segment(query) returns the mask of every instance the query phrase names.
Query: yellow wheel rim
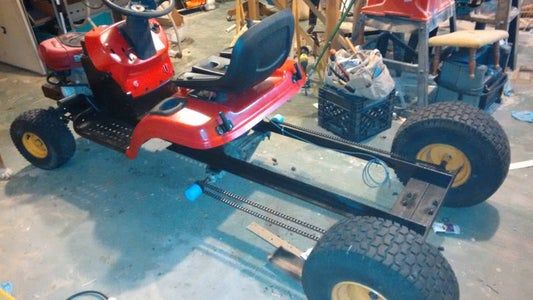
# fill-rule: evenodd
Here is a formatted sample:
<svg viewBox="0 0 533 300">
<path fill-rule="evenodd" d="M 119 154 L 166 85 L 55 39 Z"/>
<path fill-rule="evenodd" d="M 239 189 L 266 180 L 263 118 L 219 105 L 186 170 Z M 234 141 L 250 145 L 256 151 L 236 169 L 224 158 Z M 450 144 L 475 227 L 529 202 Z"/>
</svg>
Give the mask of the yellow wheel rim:
<svg viewBox="0 0 533 300">
<path fill-rule="evenodd" d="M 418 152 L 416 158 L 421 161 L 427 162 L 432 164 L 439 165 L 445 163 L 445 169 L 449 172 L 457 173 L 451 187 L 457 187 L 462 185 L 471 177 L 471 165 L 469 159 L 462 151 L 451 145 L 445 144 L 437 144 L 431 144 L 426 146 Z"/>
<path fill-rule="evenodd" d="M 351 281 L 345 281 L 336 284 L 332 291 L 332 300 L 385 300 L 387 299 L 378 292 L 371 288 L 363 284 Z"/>
<path fill-rule="evenodd" d="M 31 132 L 25 132 L 22 137 L 22 142 L 25 149 L 33 156 L 37 158 L 42 159 L 48 156 L 48 150 L 45 144 L 39 136 Z"/>
</svg>

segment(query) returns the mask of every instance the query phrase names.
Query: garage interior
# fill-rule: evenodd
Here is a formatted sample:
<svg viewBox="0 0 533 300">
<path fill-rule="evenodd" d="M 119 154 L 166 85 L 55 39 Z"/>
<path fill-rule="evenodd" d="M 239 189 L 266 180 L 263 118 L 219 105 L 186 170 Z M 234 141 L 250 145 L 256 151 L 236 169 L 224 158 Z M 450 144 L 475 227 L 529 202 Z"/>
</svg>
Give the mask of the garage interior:
<svg viewBox="0 0 533 300">
<path fill-rule="evenodd" d="M 14 39 L 5 33 L 0 52 L 0 163 L 0 177 L 0 223 L 0 299 L 174 299 L 326 299 L 371 299 L 416 299 L 404 288 L 412 285 L 417 290 L 425 269 L 397 284 L 388 273 L 363 262 L 367 268 L 348 271 L 363 274 L 360 281 L 348 278 L 340 280 L 358 286 L 339 291 L 321 282 L 342 268 L 342 259 L 306 278 L 306 259 L 312 257 L 316 240 L 255 216 L 218 199 L 210 186 L 253 201 L 258 205 L 302 221 L 312 228 L 326 229 L 347 218 L 363 224 L 365 213 L 339 212 L 298 197 L 286 187 L 275 188 L 275 180 L 265 179 L 228 164 L 226 172 L 183 154 L 190 150 L 165 150 L 172 142 L 157 138 L 145 142 L 134 160 L 77 134 L 70 122 L 67 126 L 75 138 L 75 153 L 57 169 L 47 170 L 32 164 L 21 154 L 13 140 L 13 126 L 27 110 L 58 108 L 57 101 L 44 97 L 42 87 L 52 69 L 38 55 L 38 43 L 76 29 L 81 26 L 56 14 L 68 11 L 63 3 L 38 13 L 44 25 L 28 12 L 28 2 L 52 5 L 54 1 L 5 0 L 7 9 L 0 12 L 0 26 L 10 33 L 9 25 L 20 27 Z M 171 81 L 188 83 L 180 76 L 209 57 L 260 30 L 261 21 L 283 14 L 283 8 L 290 8 L 295 31 L 287 59 L 297 62 L 290 85 L 299 85 L 282 106 L 260 118 L 281 132 L 263 139 L 243 161 L 318 188 L 360 204 L 373 215 L 377 211 L 393 214 L 406 188 L 391 166 L 337 151 L 318 146 L 322 135 L 336 136 L 329 144 L 356 142 L 370 147 L 371 158 L 390 151 L 399 127 L 415 119 L 417 112 L 436 104 L 439 109 L 458 104 L 458 114 L 478 106 L 474 113 L 492 117 L 505 133 L 511 153 L 504 170 L 483 169 L 484 174 L 504 174 L 504 181 L 488 199 L 463 207 L 449 207 L 439 202 L 427 225 L 400 223 L 402 216 L 382 224 L 394 228 L 422 228 L 416 235 L 445 261 L 436 263 L 434 289 L 416 294 L 419 299 L 528 299 L 533 291 L 530 279 L 533 275 L 533 211 L 531 182 L 533 153 L 533 83 L 533 31 L 529 31 L 533 10 L 531 1 L 449 1 L 458 32 L 475 30 L 480 35 L 500 29 L 504 36 L 476 50 L 498 58 L 508 56 L 505 65 L 486 63 L 506 77 L 500 86 L 488 88 L 492 102 L 481 108 L 480 95 L 438 101 L 439 91 L 457 97 L 453 85 L 437 85 L 448 76 L 459 85 L 476 79 L 481 62 L 472 63 L 473 50 L 460 50 L 461 46 L 442 46 L 430 36 L 409 47 L 397 46 L 398 32 L 375 28 L 377 20 L 398 28 L 417 16 L 400 1 L 384 1 L 409 16 L 373 15 L 371 4 L 383 1 L 352 1 L 326 0 L 318 5 L 318 23 L 309 32 L 309 1 L 247 1 L 189 1 L 176 3 L 171 12 L 157 18 L 169 39 L 169 53 L 174 71 Z M 389 125 L 363 138 L 343 136 L 319 122 L 323 87 L 349 83 L 334 78 L 346 71 L 337 62 L 341 48 L 350 53 L 352 42 L 362 54 L 379 48 L 394 84 L 381 100 L 390 98 Z M 450 172 L 445 165 L 391 155 L 391 160 L 405 160 L 430 174 L 451 174 L 450 193 L 466 166 Z M 93 19 L 108 25 L 123 18 L 120 13 L 96 0 L 87 1 L 98 7 Z M 445 73 L 444 66 L 456 52 L 462 55 L 462 73 Z M 478 13 L 497 19 L 505 6 L 510 7 L 505 17 L 508 29 L 499 27 L 497 20 L 482 26 Z M 451 35 L 447 15 L 431 28 L 437 37 Z M 319 143 L 293 134 L 284 123 L 311 130 Z M 394 63 L 397 48 L 414 53 L 409 62 Z M 232 132 L 234 124 L 225 129 L 226 116 L 217 113 L 221 136 Z M 402 64 L 416 65 L 417 74 L 392 69 Z M 226 90 L 210 91 L 190 83 L 194 89 L 225 96 Z M 253 49 L 252 53 L 274 51 L 276 45 Z M 83 291 L 98 291 L 107 297 L 91 294 L 69 297 Z M 359 246 L 346 242 L 346 256 Z M 91 31 L 92 26 L 81 14 L 79 22 Z M 352 91 L 338 92 L 353 102 Z M 220 103 L 233 102 L 231 92 Z M 184 100 L 184 107 L 202 98 Z M 146 0 L 139 0 L 130 5 L 148 5 Z M 73 99 L 63 88 L 61 98 Z M 476 157 L 469 157 L 474 174 Z M 492 155 L 487 148 L 479 157 Z M 294 249 L 308 256 L 296 257 Z M 431 5 L 434 1 L 413 0 Z M 68 0 L 78 6 L 84 1 Z M 452 272 L 454 284 L 445 272 Z M 384 282 L 373 283 L 376 276 Z M 163 4 L 157 12 L 169 8 Z"/>
</svg>

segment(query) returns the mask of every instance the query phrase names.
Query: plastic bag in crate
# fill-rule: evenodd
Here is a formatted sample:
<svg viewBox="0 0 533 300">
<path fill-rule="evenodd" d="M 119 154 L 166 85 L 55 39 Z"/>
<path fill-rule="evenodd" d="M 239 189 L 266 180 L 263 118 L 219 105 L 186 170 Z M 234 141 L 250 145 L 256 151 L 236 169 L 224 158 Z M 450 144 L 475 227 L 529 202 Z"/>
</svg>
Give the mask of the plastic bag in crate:
<svg viewBox="0 0 533 300">
<path fill-rule="evenodd" d="M 379 100 L 383 99 L 389 95 L 395 87 L 395 83 L 383 61 L 383 59 L 379 50 L 360 50 L 358 46 L 356 53 L 351 53 L 342 49 L 336 52 L 329 62 L 325 80 L 325 84 L 338 88 L 343 89 L 347 92 L 356 96 L 363 97 L 372 100 Z"/>
</svg>

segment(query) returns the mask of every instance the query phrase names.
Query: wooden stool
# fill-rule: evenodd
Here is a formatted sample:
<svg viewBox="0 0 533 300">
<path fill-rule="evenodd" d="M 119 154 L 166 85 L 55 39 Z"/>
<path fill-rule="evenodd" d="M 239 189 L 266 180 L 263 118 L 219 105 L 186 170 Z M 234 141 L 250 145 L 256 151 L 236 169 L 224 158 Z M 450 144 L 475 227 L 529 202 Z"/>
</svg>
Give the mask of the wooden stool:
<svg viewBox="0 0 533 300">
<path fill-rule="evenodd" d="M 469 49 L 469 74 L 471 79 L 473 79 L 475 75 L 476 61 L 476 53 L 478 49 L 486 45 L 493 44 L 493 58 L 495 67 L 499 68 L 500 53 L 499 48 L 499 41 L 508 38 L 508 32 L 501 30 L 464 30 L 436 36 L 429 39 L 429 46 L 434 48 L 435 51 L 432 64 L 432 74 L 436 76 L 440 62 L 440 52 L 442 47 L 447 46 Z"/>
</svg>

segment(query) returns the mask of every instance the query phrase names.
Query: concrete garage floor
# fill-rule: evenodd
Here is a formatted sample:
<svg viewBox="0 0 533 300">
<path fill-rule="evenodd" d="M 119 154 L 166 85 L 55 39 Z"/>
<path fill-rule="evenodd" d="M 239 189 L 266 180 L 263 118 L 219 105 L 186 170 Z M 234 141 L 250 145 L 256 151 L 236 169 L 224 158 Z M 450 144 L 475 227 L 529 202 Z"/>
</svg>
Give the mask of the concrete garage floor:
<svg viewBox="0 0 533 300">
<path fill-rule="evenodd" d="M 73 159 L 60 169 L 48 172 L 33 167 L 21 157 L 11 143 L 8 132 L 10 122 L 22 111 L 52 105 L 41 96 L 40 85 L 45 78 L 0 64 L 0 152 L 15 174 L 9 182 L 0 182 L 0 281 L 12 281 L 17 299 L 63 299 L 77 291 L 94 289 L 122 299 L 306 299 L 298 282 L 270 265 L 265 257 L 275 249 L 245 229 L 253 220 L 261 223 L 302 249 L 311 247 L 312 243 L 276 227 L 271 227 L 205 196 L 193 203 L 186 202 L 181 194 L 189 184 L 203 176 L 203 165 L 161 149 L 162 142 L 151 142 L 134 161 L 86 140 L 77 139 L 77 151 Z M 528 299 L 533 291 L 531 280 L 533 276 L 533 202 L 531 204 L 533 168 L 512 171 L 499 191 L 485 203 L 466 209 L 442 209 L 436 220 L 446 219 L 461 226 L 461 234 L 456 236 L 429 235 L 428 242 L 442 247 L 457 276 L 463 299 Z M 392 185 L 372 190 L 361 182 L 362 161 L 275 136 L 260 146 L 253 159 L 276 170 L 319 181 L 333 189 L 343 191 L 377 206 L 388 207 L 401 187 L 394 176 Z M 505 129 L 511 142 L 513 162 L 533 159 L 533 125 L 511 119 L 511 110 L 533 110 L 533 98 L 530 79 L 524 74 L 514 85 L 516 93 L 506 99 L 493 115 Z M 227 3 L 215 11 L 186 16 L 187 29 L 194 42 L 185 46 L 192 52 L 176 63 L 177 70 L 185 70 L 194 62 L 222 48 L 232 37 L 223 30 L 230 25 L 224 18 Z M 337 216 L 287 196 L 228 174 L 217 185 L 290 214 L 313 222 L 327 228 L 337 220 Z M 316 129 L 316 109 L 312 106 L 316 99 L 299 95 L 279 111 L 289 122 Z M 395 122 L 392 128 L 367 142 L 372 145 L 388 150 L 399 123 Z M 524 51 L 533 44 L 533 34 L 522 34 L 520 65 L 533 66 L 533 55 Z M 271 158 L 277 158 L 275 167 Z"/>
</svg>

